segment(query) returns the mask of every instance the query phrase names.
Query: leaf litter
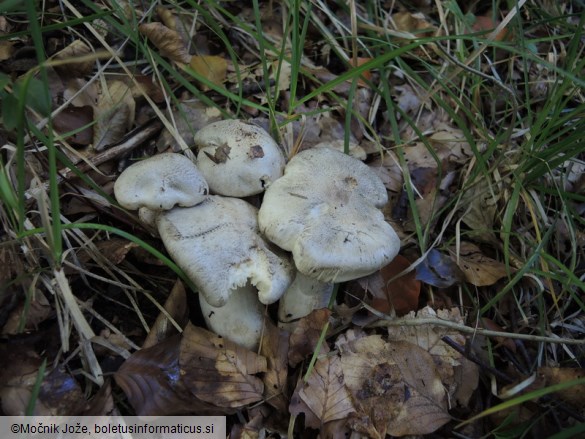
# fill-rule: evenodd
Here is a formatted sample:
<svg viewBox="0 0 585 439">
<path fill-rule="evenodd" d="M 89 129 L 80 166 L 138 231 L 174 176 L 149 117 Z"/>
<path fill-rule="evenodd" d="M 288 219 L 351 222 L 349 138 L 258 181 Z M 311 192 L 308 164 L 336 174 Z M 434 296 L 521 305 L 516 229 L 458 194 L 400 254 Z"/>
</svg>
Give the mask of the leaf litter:
<svg viewBox="0 0 585 439">
<path fill-rule="evenodd" d="M 276 136 L 287 156 L 312 147 L 334 147 L 362 160 L 382 179 L 390 197 L 383 211 L 402 239 L 402 252 L 393 262 L 369 276 L 340 286 L 333 309 L 319 309 L 291 324 L 277 326 L 267 318 L 258 352 L 251 352 L 206 330 L 191 296 L 168 268 L 137 244 L 101 231 L 64 232 L 66 281 L 49 276 L 48 241 L 41 237 L 20 239 L 10 202 L 0 216 L 4 229 L 0 274 L 2 347 L 0 397 L 4 414 L 23 413 L 38 379 L 42 386 L 35 408 L 37 414 L 105 414 L 125 397 L 135 415 L 196 414 L 228 414 L 233 436 L 297 433 L 377 437 L 433 434 L 448 438 L 455 421 L 481 414 L 483 403 L 496 394 L 501 400 L 583 377 L 582 347 L 568 343 L 585 332 L 579 310 L 584 234 L 580 225 L 548 219 L 554 199 L 538 200 L 532 188 L 508 224 L 502 219 L 515 194 L 509 166 L 494 161 L 488 174 L 475 173 L 481 159 L 496 150 L 511 159 L 517 156 L 525 126 L 503 141 L 495 131 L 515 118 L 506 113 L 506 101 L 493 93 L 507 73 L 537 106 L 548 97 L 566 47 L 535 39 L 534 52 L 549 64 L 510 62 L 507 68 L 497 64 L 508 55 L 498 48 L 475 64 L 468 60 L 453 62 L 447 40 L 422 45 L 404 54 L 391 73 L 379 67 L 363 70 L 354 85 L 345 74 L 378 58 L 368 47 L 357 54 L 348 42 L 365 30 L 403 47 L 424 36 L 485 35 L 516 10 L 483 11 L 468 5 L 460 17 L 446 3 L 412 2 L 411 8 L 384 4 L 384 22 L 357 4 L 360 20 L 354 29 L 350 12 L 331 2 L 319 2 L 307 28 L 305 45 L 300 49 L 301 74 L 278 53 L 282 48 L 288 58 L 294 50 L 283 4 L 260 2 L 263 42 L 255 38 L 254 10 L 246 5 L 227 5 L 230 15 L 214 9 L 211 15 L 177 7 L 158 8 L 153 19 L 134 23 L 148 46 L 144 54 L 171 62 L 174 72 L 155 64 L 139 71 L 115 22 L 87 21 L 93 35 L 67 43 L 47 35 L 49 103 L 35 93 L 41 84 L 35 56 L 26 50 L 27 37 L 10 37 L 10 32 L 25 29 L 26 22 L 0 18 L 0 55 L 3 107 L 2 202 L 13 200 L 5 190 L 17 188 L 16 119 L 5 109 L 21 91 L 30 118 L 46 133 L 45 116 L 56 110 L 51 123 L 61 152 L 75 163 L 83 163 L 82 180 L 68 169 L 60 175 L 63 222 L 100 223 L 134 232 L 156 251 L 165 251 L 154 235 L 115 205 L 111 186 L 120 169 L 135 160 L 171 150 L 186 152 L 196 130 L 227 115 L 250 119 Z M 513 429 L 548 419 L 542 404 L 553 404 L 556 422 L 565 427 L 583 419 L 582 382 L 549 398 L 520 404 L 489 418 L 486 425 L 472 424 L 478 436 L 501 425 L 505 417 L 514 414 Z M 46 148 L 38 141 L 25 150 L 25 185 L 38 196 L 26 200 L 26 228 L 49 225 L 48 194 L 38 194 L 49 180 Z M 550 193 L 557 186 L 571 196 L 571 209 L 583 213 L 583 153 L 560 162 L 545 180 Z M 545 228 L 555 226 L 553 258 L 524 273 L 522 282 L 510 283 L 533 251 L 543 252 Z M 485 127 L 479 126 L 453 95 L 467 93 L 469 74 L 491 76 L 491 81 L 471 86 L 465 105 L 485 117 Z M 146 10 L 103 5 L 120 20 L 143 20 Z M 81 377 L 99 370 L 113 373 L 114 379 L 91 385 Z M 443 91 L 427 71 L 442 65 L 450 82 Z M 492 39 L 502 45 L 517 38 L 517 30 L 505 28 Z M 546 325 L 535 311 L 542 299 L 552 304 Z M 573 269 L 555 273 L 555 283 L 540 279 L 560 262 Z M 479 306 L 495 301 L 488 315 L 474 315 Z M 545 346 L 517 336 L 548 336 Z M 514 228 L 508 249 L 501 243 L 510 223 Z M 34 77 L 28 92 L 21 87 L 26 71 Z M 579 94 L 566 91 L 571 107 L 579 105 Z M 389 83 L 393 107 L 384 103 L 384 89 Z M 354 117 L 347 117 L 347 99 L 353 99 Z M 530 38 L 550 26 L 525 30 Z M 466 51 L 471 40 L 462 39 L 458 50 Z M 513 294 L 498 298 L 506 284 Z M 433 98 L 425 82 L 440 90 Z M 56 355 L 69 345 L 70 357 Z M 561 313 L 556 296 L 566 299 Z M 572 275 L 572 286 L 558 280 Z M 250 203 L 260 205 L 260 197 L 250 197 Z M 345 78 L 329 89 L 327 82 Z M 402 326 L 387 324 L 398 317 Z M 230 16 L 242 20 L 230 26 Z M 297 102 L 314 91 L 314 98 Z"/>
</svg>

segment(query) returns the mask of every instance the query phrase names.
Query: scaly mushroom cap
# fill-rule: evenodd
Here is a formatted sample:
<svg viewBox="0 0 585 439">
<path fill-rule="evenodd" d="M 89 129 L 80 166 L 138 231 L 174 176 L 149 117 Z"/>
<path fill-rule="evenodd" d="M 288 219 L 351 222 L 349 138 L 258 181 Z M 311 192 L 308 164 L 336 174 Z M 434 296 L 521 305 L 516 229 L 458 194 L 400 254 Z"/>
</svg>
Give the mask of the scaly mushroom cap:
<svg viewBox="0 0 585 439">
<path fill-rule="evenodd" d="M 285 161 L 284 157 L 276 143 L 265 130 L 251 123 L 238 120 L 223 120 L 207 125 L 196 133 L 194 137 L 195 145 L 198 151 L 197 158 L 197 165 L 205 177 L 213 193 L 221 195 L 236 197 L 244 197 L 260 193 L 275 180 L 282 176 Z"/>
<path fill-rule="evenodd" d="M 176 206 L 190 207 L 201 203 L 209 193 L 208 185 L 194 163 L 182 154 L 167 153 L 157 155 L 133 164 L 123 171 L 114 184 L 114 193 L 117 200 L 123 207 L 133 210 L 144 208 L 156 211 L 161 210 L 168 210 Z"/>
<path fill-rule="evenodd" d="M 156 219 L 159 233 L 165 247 L 172 258 L 193 281 L 203 295 L 207 303 L 215 307 L 220 307 L 226 304 L 234 289 L 245 286 L 248 280 L 258 289 L 259 300 L 265 304 L 276 302 L 284 293 L 288 286 L 292 282 L 293 268 L 287 256 L 277 248 L 267 243 L 259 234 L 257 220 L 257 209 L 240 199 L 217 196 L 209 196 L 205 201 L 196 206 L 188 208 L 175 208 L 167 212 L 162 212 Z"/>
<path fill-rule="evenodd" d="M 260 229 L 267 238 L 285 250 L 291 251 L 297 268 L 301 273 L 324 282 L 342 282 L 370 274 L 391 261 L 397 254 L 400 248 L 400 240 L 379 209 L 387 202 L 386 189 L 377 175 L 361 162 L 344 154 L 328 148 L 305 150 L 295 156 L 285 168 L 285 175 L 272 184 L 266 191 L 258 218 Z"/>
</svg>

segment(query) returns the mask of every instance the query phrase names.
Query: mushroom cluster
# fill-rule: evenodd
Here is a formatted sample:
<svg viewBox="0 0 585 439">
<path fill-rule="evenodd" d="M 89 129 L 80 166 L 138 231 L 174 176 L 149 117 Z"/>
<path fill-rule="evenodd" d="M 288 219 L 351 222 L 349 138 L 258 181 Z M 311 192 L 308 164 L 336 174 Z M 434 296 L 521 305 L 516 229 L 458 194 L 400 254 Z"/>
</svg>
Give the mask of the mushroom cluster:
<svg viewBox="0 0 585 439">
<path fill-rule="evenodd" d="M 196 132 L 197 166 L 185 156 L 173 153 L 161 154 L 134 164 L 124 170 L 115 183 L 114 193 L 121 206 L 138 211 L 140 220 L 156 228 L 168 253 L 198 288 L 201 308 L 208 327 L 213 331 L 249 349 L 257 349 L 263 326 L 263 306 L 279 301 L 279 322 L 289 322 L 309 314 L 313 309 L 325 306 L 331 295 L 333 284 L 371 274 L 396 256 L 401 243 L 379 209 L 388 201 L 386 191 L 380 179 L 360 161 L 331 149 L 323 148 L 304 151 L 298 154 L 285 166 L 285 159 L 278 146 L 266 131 L 252 124 L 236 120 L 226 120 L 211 124 Z M 264 199 L 259 210 L 239 198 L 264 192 Z"/>
</svg>

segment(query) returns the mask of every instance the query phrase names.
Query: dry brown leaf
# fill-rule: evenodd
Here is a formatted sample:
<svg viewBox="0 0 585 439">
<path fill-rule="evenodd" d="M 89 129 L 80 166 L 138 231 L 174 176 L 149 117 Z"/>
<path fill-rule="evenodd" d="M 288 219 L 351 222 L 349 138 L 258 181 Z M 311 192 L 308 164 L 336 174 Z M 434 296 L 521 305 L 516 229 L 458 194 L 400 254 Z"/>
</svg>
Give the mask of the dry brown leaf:
<svg viewBox="0 0 585 439">
<path fill-rule="evenodd" d="M 121 81 L 116 80 L 108 83 L 107 90 L 103 90 L 99 96 L 97 105 L 94 109 L 96 122 L 94 129 L 94 149 L 99 151 L 120 140 L 132 126 L 134 122 L 136 105 L 131 91 L 129 87 Z"/>
<path fill-rule="evenodd" d="M 453 260 L 454 260 L 465 275 L 466 281 L 476 286 L 487 286 L 495 284 L 498 280 L 508 275 L 508 271 L 505 264 L 484 255 L 476 245 L 468 242 L 461 242 L 458 258 L 455 246 L 450 247 L 449 251 Z"/>
<path fill-rule="evenodd" d="M 176 415 L 189 413 L 208 414 L 229 413 L 229 411 L 202 401 L 195 397 L 185 385 L 181 377 L 181 369 L 179 365 L 179 349 L 181 341 L 180 336 L 176 335 L 171 337 L 156 345 L 136 352 L 127 360 L 123 364 L 114 375 L 116 383 L 121 387 L 138 416 L 153 416 Z"/>
<path fill-rule="evenodd" d="M 462 206 L 465 206 L 465 213 L 461 220 L 473 231 L 473 238 L 487 242 L 499 242 L 494 233 L 494 220 L 496 216 L 498 202 L 501 196 L 502 192 L 498 187 L 493 186 L 491 191 L 488 184 L 483 183 L 481 184 L 475 184 L 465 191 L 461 200 Z"/>
<path fill-rule="evenodd" d="M 210 55 L 208 56 L 193 56 L 190 60 L 189 64 L 192 69 L 201 76 L 216 85 L 221 85 L 225 82 L 227 71 L 227 62 L 223 57 Z"/>
<path fill-rule="evenodd" d="M 4 61 L 10 59 L 15 51 L 14 46 L 14 42 L 6 40 L 2 40 L 1 42 L 0 40 L 0 61 Z"/>
<path fill-rule="evenodd" d="M 325 423 L 346 418 L 355 411 L 352 401 L 351 395 L 345 385 L 341 366 L 341 362 L 338 356 L 318 358 L 306 383 L 299 389 L 298 394 L 300 398 L 315 415 L 319 419 L 320 423 Z"/>
<path fill-rule="evenodd" d="M 65 64 L 54 65 L 54 67 L 60 75 L 70 77 L 82 77 L 91 73 L 95 65 L 95 60 L 91 60 L 78 61 L 83 57 L 92 53 L 91 49 L 83 40 L 76 40 L 55 54 L 51 59 L 55 61 L 64 62 Z"/>
<path fill-rule="evenodd" d="M 406 11 L 403 11 L 392 14 L 391 19 L 395 25 L 395 29 L 399 31 L 411 33 L 412 34 L 419 38 L 427 36 L 432 36 L 436 29 L 433 25 L 429 23 L 423 15 L 419 13 L 411 13 Z"/>
<path fill-rule="evenodd" d="M 71 143 L 76 145 L 87 146 L 93 141 L 93 107 L 89 106 L 77 107 L 69 105 L 56 115 L 53 119 L 53 126 L 56 132 L 62 135 L 69 132 L 78 131 L 67 137 L 66 140 Z"/>
<path fill-rule="evenodd" d="M 11 311 L 5 324 L 1 332 L 3 334 L 17 334 L 21 325 L 21 320 L 23 324 L 21 332 L 30 331 L 37 329 L 37 326 L 48 318 L 53 312 L 51 305 L 43 293 L 37 290 L 32 296 L 27 306 L 26 307 L 24 302 Z"/>
<path fill-rule="evenodd" d="M 267 372 L 263 375 L 264 389 L 264 400 L 280 412 L 286 412 L 288 401 L 286 393 L 287 389 L 288 365 L 289 336 L 288 332 L 278 328 L 268 319 L 265 319 L 264 334 L 262 340 L 261 349 L 261 353 L 267 360 Z"/>
<path fill-rule="evenodd" d="M 314 414 L 309 407 L 300 396 L 299 392 L 304 386 L 304 382 L 301 380 L 299 380 L 291 398 L 289 407 L 289 411 L 291 415 L 295 416 L 299 416 L 300 414 L 304 414 L 304 427 L 309 428 L 319 429 L 322 427 L 322 423 L 315 413 Z"/>
<path fill-rule="evenodd" d="M 164 304 L 164 308 L 180 327 L 184 327 L 188 321 L 188 310 L 186 293 L 184 285 L 181 281 L 177 280 Z M 143 348 L 147 348 L 153 346 L 177 332 L 176 328 L 171 322 L 165 314 L 161 312 L 158 316 L 143 344 Z"/>
<path fill-rule="evenodd" d="M 430 325 L 418 326 L 387 327 L 389 340 L 409 342 L 418 346 L 430 354 L 437 365 L 436 369 L 447 392 L 451 395 L 457 394 L 460 401 L 467 401 L 477 386 L 479 377 L 479 372 L 476 366 L 443 341 L 442 337 L 447 336 L 455 342 L 461 345 L 465 345 L 465 337 L 455 331 Z M 411 313 L 407 318 L 437 318 L 463 324 L 463 319 L 457 307 L 450 310 L 440 310 L 436 311 L 427 306 L 416 313 Z M 461 367 L 468 372 L 465 376 L 461 375 L 457 369 Z"/>
<path fill-rule="evenodd" d="M 258 355 L 204 329 L 188 324 L 184 330 L 180 350 L 180 362 L 182 380 L 192 393 L 200 399 L 221 407 L 241 407 L 262 400 L 264 387 L 261 379 L 252 375 L 267 371 L 267 361 L 265 357 Z"/>
<path fill-rule="evenodd" d="M 581 368 L 562 368 L 542 367 L 538 369 L 538 374 L 545 378 L 546 386 L 550 386 L 573 380 L 580 379 L 585 377 L 585 369 Z M 580 384 L 563 390 L 554 394 L 555 396 L 576 408 L 584 409 L 585 405 L 585 384 Z"/>
<path fill-rule="evenodd" d="M 191 57 L 189 54 L 179 33 L 167 27 L 161 23 L 153 22 L 151 23 L 144 23 L 139 26 L 139 32 L 148 38 L 158 50 L 161 56 L 166 57 L 178 63 L 189 64 Z"/>
<path fill-rule="evenodd" d="M 328 321 L 332 311 L 323 308 L 313 311 L 307 316 L 300 319 L 297 323 L 290 337 L 290 346 L 288 354 L 288 360 L 291 367 L 295 367 L 300 362 L 314 353 L 323 328 Z M 327 343 L 322 343 L 320 354 L 324 354 L 330 351 Z"/>
<path fill-rule="evenodd" d="M 351 425 L 363 433 L 370 434 L 373 428 L 382 438 L 386 433 L 397 436 L 432 433 L 451 419 L 447 412 L 446 393 L 431 355 L 420 347 L 404 341 L 395 341 L 385 342 L 379 335 L 357 338 L 347 344 L 341 354 L 341 363 L 347 386 L 352 392 L 358 412 Z"/>
</svg>

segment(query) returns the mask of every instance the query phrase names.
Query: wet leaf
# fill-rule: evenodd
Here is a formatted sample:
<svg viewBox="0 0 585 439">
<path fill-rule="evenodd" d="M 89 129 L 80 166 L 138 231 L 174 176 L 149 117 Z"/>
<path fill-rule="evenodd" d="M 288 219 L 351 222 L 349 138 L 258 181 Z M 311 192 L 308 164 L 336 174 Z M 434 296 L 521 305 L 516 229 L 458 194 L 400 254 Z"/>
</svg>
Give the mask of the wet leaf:
<svg viewBox="0 0 585 439">
<path fill-rule="evenodd" d="M 417 266 L 416 271 L 416 279 L 439 288 L 447 288 L 457 283 L 461 283 L 464 279 L 464 275 L 459 268 L 450 257 L 442 253 L 435 249 L 431 249 L 424 261 Z"/>
<path fill-rule="evenodd" d="M 200 399 L 221 407 L 227 407 L 236 408 L 262 400 L 264 387 L 261 379 L 253 375 L 267 370 L 267 362 L 265 358 L 243 348 L 230 341 L 201 328 L 188 324 L 183 333 L 180 349 L 180 359 L 182 380 L 192 393 Z"/>
</svg>

